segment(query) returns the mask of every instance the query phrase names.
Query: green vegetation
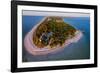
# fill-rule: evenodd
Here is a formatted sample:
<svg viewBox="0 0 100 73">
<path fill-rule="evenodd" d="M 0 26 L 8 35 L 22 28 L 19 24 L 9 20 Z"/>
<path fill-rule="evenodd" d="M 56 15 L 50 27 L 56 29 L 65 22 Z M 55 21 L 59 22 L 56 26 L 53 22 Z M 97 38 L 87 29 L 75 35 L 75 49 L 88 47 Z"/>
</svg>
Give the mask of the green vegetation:
<svg viewBox="0 0 100 73">
<path fill-rule="evenodd" d="M 52 48 L 53 47 L 57 46 L 58 45 L 63 45 L 63 44 L 65 41 L 66 40 L 73 37 L 76 30 L 75 28 L 64 22 L 63 23 L 63 19 L 60 17 L 49 17 L 39 25 L 35 32 L 33 36 L 33 41 L 36 46 L 40 48 L 42 48 L 48 45 Z"/>
</svg>

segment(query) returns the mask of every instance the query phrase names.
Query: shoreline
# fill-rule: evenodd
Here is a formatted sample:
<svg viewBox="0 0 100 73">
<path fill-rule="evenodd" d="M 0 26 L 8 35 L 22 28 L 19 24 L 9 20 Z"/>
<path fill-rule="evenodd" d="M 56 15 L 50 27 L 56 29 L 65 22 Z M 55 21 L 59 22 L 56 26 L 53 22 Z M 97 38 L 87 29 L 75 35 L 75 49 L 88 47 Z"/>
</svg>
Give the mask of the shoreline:
<svg viewBox="0 0 100 73">
<path fill-rule="evenodd" d="M 48 46 L 47 46 L 43 48 L 39 48 L 36 46 L 34 44 L 32 40 L 32 36 L 34 35 L 35 30 L 46 18 L 46 17 L 40 21 L 36 26 L 35 24 L 35 28 L 34 26 L 31 31 L 27 33 L 24 40 L 24 44 L 25 48 L 30 54 L 35 55 L 45 55 L 51 53 L 55 53 L 60 51 L 64 49 L 64 47 L 66 47 L 72 43 L 75 43 L 79 41 L 83 35 L 81 31 L 79 30 L 78 29 L 75 33 L 75 36 L 73 38 L 69 39 L 68 38 L 62 46 L 58 45 L 56 47 L 52 48 L 51 48 Z"/>
<path fill-rule="evenodd" d="M 50 49 L 49 50 L 48 46 L 43 48 L 39 48 L 35 46 L 32 42 L 30 38 L 30 34 L 26 35 L 24 42 L 25 48 L 30 54 L 35 55 L 45 55 L 49 53 L 54 53 L 59 52 L 59 51 L 64 49 L 64 47 L 66 47 L 72 43 L 77 43 L 83 35 L 82 32 L 78 31 L 78 34 L 76 36 L 71 39 L 66 40 L 64 44 L 61 46 L 59 46 L 59 45 L 54 48 Z"/>
</svg>

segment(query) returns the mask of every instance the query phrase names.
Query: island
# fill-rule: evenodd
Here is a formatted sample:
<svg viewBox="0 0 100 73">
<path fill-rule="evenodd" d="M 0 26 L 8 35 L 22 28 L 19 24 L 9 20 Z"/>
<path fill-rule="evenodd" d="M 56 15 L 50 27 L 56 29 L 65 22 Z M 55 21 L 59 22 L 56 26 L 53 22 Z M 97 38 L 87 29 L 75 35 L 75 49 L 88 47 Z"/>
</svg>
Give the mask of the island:
<svg viewBox="0 0 100 73">
<path fill-rule="evenodd" d="M 76 28 L 67 23 L 65 23 L 62 17 L 54 16 L 50 16 L 43 18 L 36 26 L 32 28 L 32 29 L 26 36 L 24 40 L 24 45 L 27 51 L 33 55 L 45 55 L 50 53 L 54 53 L 58 52 L 63 49 L 63 48 L 68 46 L 69 44 L 77 42 L 82 36 L 83 35 L 81 31 L 76 29 Z"/>
</svg>

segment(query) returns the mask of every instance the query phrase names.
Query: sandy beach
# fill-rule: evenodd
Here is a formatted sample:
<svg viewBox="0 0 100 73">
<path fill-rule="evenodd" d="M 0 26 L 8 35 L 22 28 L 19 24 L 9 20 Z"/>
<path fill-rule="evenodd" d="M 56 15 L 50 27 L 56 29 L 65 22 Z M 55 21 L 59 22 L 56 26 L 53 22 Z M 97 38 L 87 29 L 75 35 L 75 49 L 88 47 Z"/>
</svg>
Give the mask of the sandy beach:
<svg viewBox="0 0 100 73">
<path fill-rule="evenodd" d="M 42 18 L 42 21 L 38 23 L 35 27 L 33 27 L 31 31 L 27 33 L 27 35 L 25 37 L 24 41 L 24 45 L 26 49 L 30 54 L 35 55 L 45 55 L 49 53 L 53 53 L 60 52 L 62 49 L 63 51 L 63 48 L 69 45 L 69 44 L 78 42 L 78 40 L 80 40 L 83 35 L 81 31 L 79 30 L 78 29 L 75 33 L 75 36 L 74 37 L 67 40 L 65 42 L 62 46 L 59 45 L 53 48 L 51 48 L 48 46 L 47 46 L 43 48 L 38 48 L 38 47 L 34 45 L 33 40 L 33 38 L 32 38 L 36 29 L 46 18 L 46 16 L 43 20 Z"/>
</svg>

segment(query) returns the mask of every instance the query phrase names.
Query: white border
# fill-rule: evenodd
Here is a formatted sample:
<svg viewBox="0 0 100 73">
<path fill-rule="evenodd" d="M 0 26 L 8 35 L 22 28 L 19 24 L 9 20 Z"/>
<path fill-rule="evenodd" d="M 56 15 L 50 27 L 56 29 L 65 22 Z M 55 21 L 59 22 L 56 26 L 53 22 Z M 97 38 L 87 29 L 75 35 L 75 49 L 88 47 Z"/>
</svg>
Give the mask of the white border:
<svg viewBox="0 0 100 73">
<path fill-rule="evenodd" d="M 18 40 L 17 45 L 18 43 L 17 54 L 17 60 L 18 68 L 33 67 L 49 66 L 53 66 L 64 65 L 69 65 L 84 64 L 93 64 L 94 62 L 94 10 L 90 9 L 83 9 L 69 8 L 65 8 L 51 7 L 44 7 L 40 6 L 42 7 L 38 6 L 26 6 L 20 5 L 18 6 L 18 10 L 17 15 L 18 13 L 17 19 L 18 25 L 17 23 L 18 29 L 17 27 L 18 32 L 17 30 L 18 36 L 17 34 Z M 22 63 L 22 10 L 33 10 L 48 11 L 59 11 L 57 12 L 61 11 L 60 12 L 62 11 L 68 13 L 69 12 L 73 12 L 71 13 L 76 12 L 83 13 L 83 12 L 87 14 L 90 14 L 90 32 L 93 32 L 91 33 L 90 34 L 90 59 L 84 60 L 73 60 L 59 61 L 52 61 L 38 62 L 26 62 Z"/>
</svg>

